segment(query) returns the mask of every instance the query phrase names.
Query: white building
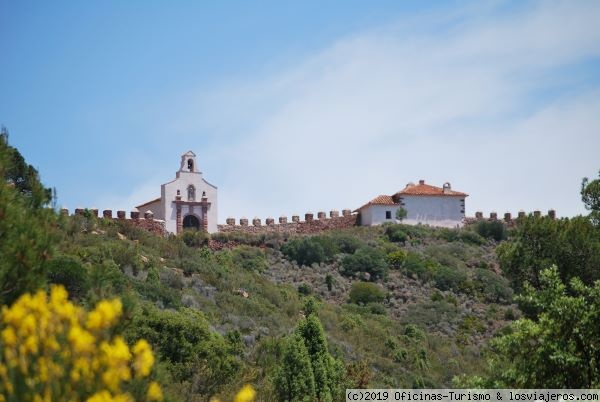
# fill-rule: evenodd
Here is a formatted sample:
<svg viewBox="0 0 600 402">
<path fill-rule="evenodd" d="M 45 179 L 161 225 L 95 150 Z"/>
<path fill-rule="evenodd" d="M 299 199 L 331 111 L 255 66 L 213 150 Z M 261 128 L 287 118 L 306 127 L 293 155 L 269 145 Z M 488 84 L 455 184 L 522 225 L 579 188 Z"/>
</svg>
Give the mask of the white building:
<svg viewBox="0 0 600 402">
<path fill-rule="evenodd" d="M 433 226 L 451 227 L 462 226 L 465 215 L 465 198 L 469 195 L 451 189 L 450 183 L 445 183 L 442 188 L 426 184 L 424 180 L 420 180 L 418 185 L 410 183 L 402 190 L 392 195 L 380 195 L 356 210 L 360 213 L 360 222 L 362 226 L 370 226 L 388 222 L 396 222 L 396 211 L 402 207 L 408 213 L 402 222 L 409 224 L 427 224 Z"/>
<path fill-rule="evenodd" d="M 152 211 L 155 219 L 164 220 L 167 232 L 179 233 L 186 228 L 194 228 L 212 233 L 217 232 L 217 187 L 204 180 L 196 162 L 196 156 L 191 150 L 181 156 L 181 164 L 175 179 L 162 185 L 160 198 L 135 206 L 142 213 Z"/>
</svg>

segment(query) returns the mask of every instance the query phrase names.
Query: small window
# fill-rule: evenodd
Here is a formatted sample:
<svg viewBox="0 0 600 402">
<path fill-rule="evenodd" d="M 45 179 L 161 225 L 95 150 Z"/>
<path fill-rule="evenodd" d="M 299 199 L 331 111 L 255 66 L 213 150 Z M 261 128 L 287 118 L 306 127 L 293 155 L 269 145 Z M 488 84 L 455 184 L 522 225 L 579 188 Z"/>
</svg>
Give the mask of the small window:
<svg viewBox="0 0 600 402">
<path fill-rule="evenodd" d="M 392 217 L 392 212 L 390 211 L 386 211 L 386 219 L 391 219 Z"/>
</svg>

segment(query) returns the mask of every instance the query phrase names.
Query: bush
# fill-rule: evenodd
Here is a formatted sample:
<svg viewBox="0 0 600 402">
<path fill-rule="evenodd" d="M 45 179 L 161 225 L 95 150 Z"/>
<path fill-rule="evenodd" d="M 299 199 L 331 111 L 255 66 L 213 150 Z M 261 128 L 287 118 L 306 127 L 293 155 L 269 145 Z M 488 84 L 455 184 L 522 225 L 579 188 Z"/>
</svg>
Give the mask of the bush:
<svg viewBox="0 0 600 402">
<path fill-rule="evenodd" d="M 385 228 L 385 233 L 388 237 L 390 241 L 394 242 L 398 242 L 405 243 L 408 238 L 408 237 L 404 230 L 398 225 L 390 225 Z"/>
<path fill-rule="evenodd" d="M 240 246 L 233 249 L 232 254 L 232 260 L 234 264 L 247 270 L 252 271 L 260 272 L 265 271 L 268 267 L 267 261 L 264 252 L 260 248 L 247 246 Z"/>
<path fill-rule="evenodd" d="M 128 328 L 128 338 L 144 337 L 157 350 L 176 381 L 187 381 L 194 386 L 189 391 L 207 396 L 214 395 L 219 389 L 236 375 L 240 367 L 240 363 L 236 354 L 240 350 L 235 339 L 226 340 L 223 336 L 211 330 L 208 322 L 202 313 L 187 308 L 183 308 L 177 311 L 164 311 L 148 307 L 141 311 L 133 317 L 133 322 Z"/>
<path fill-rule="evenodd" d="M 303 283 L 298 286 L 298 293 L 306 296 L 311 294 L 312 293 L 311 288 L 308 284 L 304 283 Z"/>
<path fill-rule="evenodd" d="M 71 296 L 76 299 L 80 299 L 85 296 L 90 287 L 90 282 L 87 270 L 78 259 L 70 256 L 61 256 L 56 257 L 49 262 L 47 266 L 47 276 L 50 283 L 63 285 Z"/>
<path fill-rule="evenodd" d="M 337 248 L 337 252 L 348 254 L 353 254 L 357 249 L 361 247 L 363 243 L 355 236 L 350 235 L 345 233 L 332 233 L 330 235 Z"/>
<path fill-rule="evenodd" d="M 305 265 L 309 266 L 315 263 L 320 263 L 325 261 L 325 251 L 320 242 L 310 237 L 303 237 L 299 238 L 293 239 L 284 244 L 281 248 L 282 253 L 290 260 L 296 261 L 300 265 Z"/>
<path fill-rule="evenodd" d="M 455 291 L 464 290 L 468 278 L 465 272 L 458 270 L 442 266 L 436 269 L 433 279 L 437 288 L 441 290 L 451 290 Z"/>
<path fill-rule="evenodd" d="M 492 271 L 479 268 L 475 270 L 475 286 L 483 295 L 486 300 L 490 302 L 509 303 L 512 301 L 513 291 L 509 284 L 508 280 Z"/>
<path fill-rule="evenodd" d="M 113 397 L 117 400 L 162 400 L 162 392 L 157 383 L 149 380 L 155 360 L 152 349 L 146 340 L 132 337 L 129 346 L 118 332 L 118 325 L 123 313 L 123 305 L 119 299 L 100 301 L 92 311 L 88 312 L 68 301 L 68 294 L 62 286 L 53 286 L 49 296 L 42 290 L 21 296 L 10 308 L 4 307 L 3 313 L 2 350 L 0 357 L 0 399 L 12 401 L 27 401 L 42 400 L 40 393 L 47 400 L 61 401 L 68 400 L 105 400 Z"/>
<path fill-rule="evenodd" d="M 460 237 L 459 236 L 459 231 L 455 229 L 441 228 L 437 233 L 437 237 L 444 240 L 448 242 L 451 242 L 458 241 Z"/>
<path fill-rule="evenodd" d="M 387 260 L 389 264 L 390 267 L 396 269 L 400 269 L 403 265 L 407 257 L 407 252 L 403 250 L 397 250 L 392 252 L 387 255 Z"/>
<path fill-rule="evenodd" d="M 403 265 L 403 270 L 407 276 L 411 277 L 415 277 L 425 282 L 429 281 L 433 276 L 434 269 L 436 265 L 434 262 L 424 259 L 416 253 L 410 253 L 409 251 Z"/>
<path fill-rule="evenodd" d="M 208 244 L 209 236 L 206 232 L 199 230 L 189 229 L 185 229 L 181 235 L 182 240 L 187 246 L 192 247 L 199 247 L 204 246 Z"/>
<path fill-rule="evenodd" d="M 461 230 L 459 234 L 459 239 L 465 243 L 476 245 L 481 245 L 485 242 L 484 238 L 477 233 L 473 231 L 469 230 Z"/>
<path fill-rule="evenodd" d="M 502 240 L 506 239 L 506 227 L 502 222 L 498 220 L 488 221 L 483 220 L 478 222 L 475 228 L 477 233 L 481 236 L 487 239 L 492 239 L 498 242 Z"/>
<path fill-rule="evenodd" d="M 380 315 L 385 315 L 387 312 L 385 308 L 382 304 L 378 303 L 368 303 L 366 306 L 371 314 Z"/>
<path fill-rule="evenodd" d="M 366 272 L 370 274 L 372 280 L 383 278 L 387 275 L 387 271 L 388 267 L 385 254 L 375 248 L 365 247 L 357 250 L 354 254 L 345 256 L 342 260 L 342 274 L 349 276 L 362 272 Z"/>
<path fill-rule="evenodd" d="M 367 282 L 356 282 L 352 284 L 349 296 L 349 302 L 357 304 L 380 303 L 385 299 L 385 295 L 383 291 L 375 284 Z"/>
</svg>

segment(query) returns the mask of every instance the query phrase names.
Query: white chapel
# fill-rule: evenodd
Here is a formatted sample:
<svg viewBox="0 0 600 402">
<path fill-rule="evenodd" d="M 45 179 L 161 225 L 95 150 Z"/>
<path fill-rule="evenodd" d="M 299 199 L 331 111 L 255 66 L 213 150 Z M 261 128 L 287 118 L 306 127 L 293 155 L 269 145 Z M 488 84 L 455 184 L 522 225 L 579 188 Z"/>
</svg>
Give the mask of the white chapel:
<svg viewBox="0 0 600 402">
<path fill-rule="evenodd" d="M 188 227 L 213 233 L 217 231 L 217 187 L 207 182 L 199 170 L 196 160 L 196 156 L 191 150 L 181 156 L 181 163 L 175 179 L 161 186 L 161 197 L 135 207 L 142 213 L 151 211 L 156 219 L 165 221 L 165 227 L 168 232 L 179 233 Z"/>
</svg>

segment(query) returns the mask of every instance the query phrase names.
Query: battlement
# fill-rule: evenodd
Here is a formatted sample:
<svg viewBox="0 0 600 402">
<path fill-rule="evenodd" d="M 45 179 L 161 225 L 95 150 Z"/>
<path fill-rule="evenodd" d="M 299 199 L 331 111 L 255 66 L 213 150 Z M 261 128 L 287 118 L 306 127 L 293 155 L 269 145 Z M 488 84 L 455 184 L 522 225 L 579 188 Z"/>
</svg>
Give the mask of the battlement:
<svg viewBox="0 0 600 402">
<path fill-rule="evenodd" d="M 301 221 L 299 215 L 293 215 L 290 223 L 287 216 L 280 216 L 276 222 L 272 216 L 265 219 L 263 224 L 261 219 L 257 217 L 253 218 L 250 226 L 248 218 L 244 217 L 240 218 L 236 226 L 236 219 L 232 217 L 226 218 L 226 225 L 218 225 L 219 232 L 235 232 L 256 233 L 275 232 L 298 233 L 314 233 L 326 230 L 337 229 L 355 226 L 357 225 L 358 214 L 353 214 L 350 209 L 343 209 L 341 216 L 339 211 L 335 210 L 329 211 L 329 217 L 325 211 L 319 211 L 316 216 L 311 212 L 304 213 L 304 221 Z"/>
<path fill-rule="evenodd" d="M 475 223 L 479 221 L 501 221 L 509 225 L 513 225 L 517 224 L 519 219 L 529 216 L 541 217 L 543 213 L 539 210 L 535 210 L 527 214 L 525 211 L 521 210 L 515 216 L 509 212 L 505 212 L 500 218 L 497 212 L 490 212 L 488 217 L 484 217 L 483 212 L 479 211 L 476 212 L 474 217 L 465 217 L 465 224 L 471 224 Z M 556 219 L 556 212 L 554 209 L 550 209 L 545 216 L 549 217 L 551 219 Z"/>
<path fill-rule="evenodd" d="M 131 224 L 154 233 L 164 235 L 166 234 L 165 223 L 163 220 L 155 220 L 152 211 L 145 211 L 143 214 L 136 210 L 130 211 L 129 214 L 129 218 L 127 218 L 127 212 L 123 210 L 116 211 L 116 217 L 113 217 L 113 211 L 109 209 L 102 210 L 102 216 L 99 216 L 99 210 L 96 208 L 87 209 L 81 208 L 76 208 L 71 216 L 82 216 L 100 219 L 115 220 L 127 222 Z M 59 213 L 64 216 L 70 216 L 68 208 L 62 208 Z"/>
</svg>

